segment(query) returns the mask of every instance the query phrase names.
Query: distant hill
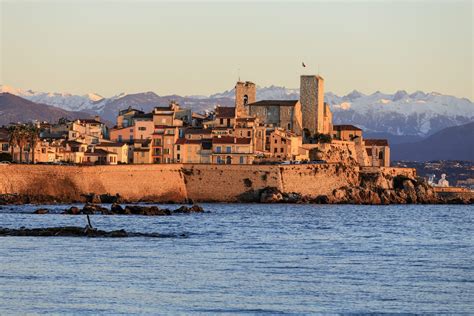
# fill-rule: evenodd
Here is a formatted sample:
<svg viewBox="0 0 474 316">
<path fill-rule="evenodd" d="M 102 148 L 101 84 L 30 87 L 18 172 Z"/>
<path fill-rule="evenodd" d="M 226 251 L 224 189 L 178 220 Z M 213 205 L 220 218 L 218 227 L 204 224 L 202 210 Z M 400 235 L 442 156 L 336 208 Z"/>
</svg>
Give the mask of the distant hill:
<svg viewBox="0 0 474 316">
<path fill-rule="evenodd" d="M 391 157 L 392 161 L 400 160 L 419 161 L 444 160 L 457 160 L 474 161 L 474 122 L 463 125 L 447 128 L 436 133 L 421 141 L 412 143 L 396 144 L 391 145 Z"/>
<path fill-rule="evenodd" d="M 10 123 L 25 122 L 33 121 L 33 120 L 54 122 L 63 117 L 71 119 L 80 118 L 87 118 L 91 116 L 90 114 L 83 112 L 79 112 L 67 111 L 53 106 L 36 103 L 8 93 L 0 93 L 0 125 L 5 125 Z"/>
</svg>

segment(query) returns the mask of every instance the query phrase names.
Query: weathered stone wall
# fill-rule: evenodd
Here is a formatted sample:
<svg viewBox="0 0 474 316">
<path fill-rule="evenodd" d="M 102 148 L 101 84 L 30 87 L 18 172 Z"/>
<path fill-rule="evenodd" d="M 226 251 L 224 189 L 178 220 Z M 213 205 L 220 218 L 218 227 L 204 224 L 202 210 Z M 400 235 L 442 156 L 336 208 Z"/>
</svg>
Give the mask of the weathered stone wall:
<svg viewBox="0 0 474 316">
<path fill-rule="evenodd" d="M 31 196 L 56 196 L 58 201 L 79 200 L 81 195 L 89 193 L 119 195 L 130 201 L 147 200 L 160 202 L 171 201 L 180 202 L 190 199 L 197 201 L 213 201 L 228 202 L 254 200 L 259 190 L 270 187 L 276 188 L 284 193 L 298 193 L 306 196 L 331 195 L 334 190 L 346 186 L 356 186 L 359 178 L 359 168 L 340 164 L 302 165 L 217 165 L 195 164 L 172 164 L 168 165 L 127 165 L 78 167 L 80 166 L 16 165 L 0 165 L 0 194 L 14 193 Z"/>
</svg>

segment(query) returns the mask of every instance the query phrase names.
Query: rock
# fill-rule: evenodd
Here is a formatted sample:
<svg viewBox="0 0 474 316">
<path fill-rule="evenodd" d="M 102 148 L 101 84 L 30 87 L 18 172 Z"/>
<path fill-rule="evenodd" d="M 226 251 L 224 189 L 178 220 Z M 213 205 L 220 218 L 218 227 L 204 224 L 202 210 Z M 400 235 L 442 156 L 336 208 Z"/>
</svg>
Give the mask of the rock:
<svg viewBox="0 0 474 316">
<path fill-rule="evenodd" d="M 122 207 L 122 206 L 116 203 L 113 203 L 111 206 L 111 207 L 110 211 L 114 214 L 125 214 L 125 210 Z"/>
<path fill-rule="evenodd" d="M 107 208 L 103 207 L 100 205 L 94 204 L 90 204 L 88 203 L 82 208 L 81 213 L 82 214 L 86 215 L 99 214 L 108 215 L 112 214 Z"/>
<path fill-rule="evenodd" d="M 283 202 L 288 203 L 301 203 L 304 199 L 302 195 L 298 193 L 293 192 L 291 193 L 283 194 Z"/>
<path fill-rule="evenodd" d="M 101 203 L 118 203 L 122 200 L 119 194 L 113 195 L 107 194 L 103 194 L 99 196 L 100 202 Z"/>
<path fill-rule="evenodd" d="M 260 196 L 260 203 L 277 203 L 282 201 L 283 200 L 283 196 L 281 192 L 277 189 L 272 187 L 268 188 L 266 188 L 261 191 Z"/>
<path fill-rule="evenodd" d="M 36 210 L 32 213 L 37 214 L 48 214 L 49 212 L 49 210 L 47 209 L 41 208 Z"/>
<path fill-rule="evenodd" d="M 200 206 L 196 204 L 192 205 L 194 206 L 189 207 L 185 206 L 181 206 L 181 207 L 173 211 L 173 213 L 200 213 L 204 212 L 203 208 Z"/>
<path fill-rule="evenodd" d="M 152 207 L 133 205 L 127 205 L 124 210 L 125 214 L 134 215 L 158 216 L 166 216 L 171 215 L 171 211 L 167 209 L 161 209 L 156 206 L 150 206 Z"/>
<path fill-rule="evenodd" d="M 62 213 L 64 214 L 73 215 L 77 215 L 81 213 L 81 210 L 78 208 L 74 206 L 67 209 Z"/>
<path fill-rule="evenodd" d="M 314 203 L 319 204 L 329 204 L 330 201 L 328 196 L 326 195 L 320 195 L 318 196 L 314 199 Z"/>
<path fill-rule="evenodd" d="M 156 233 L 150 233 L 128 232 L 124 230 L 106 231 L 95 229 L 87 229 L 83 227 L 66 226 L 64 227 L 37 228 L 27 229 L 23 227 L 19 229 L 0 228 L 0 236 L 22 236 L 45 237 L 101 237 L 114 238 L 137 237 L 164 238 L 178 238 L 187 237 L 185 234 L 175 235 L 174 234 L 164 235 Z"/>
</svg>

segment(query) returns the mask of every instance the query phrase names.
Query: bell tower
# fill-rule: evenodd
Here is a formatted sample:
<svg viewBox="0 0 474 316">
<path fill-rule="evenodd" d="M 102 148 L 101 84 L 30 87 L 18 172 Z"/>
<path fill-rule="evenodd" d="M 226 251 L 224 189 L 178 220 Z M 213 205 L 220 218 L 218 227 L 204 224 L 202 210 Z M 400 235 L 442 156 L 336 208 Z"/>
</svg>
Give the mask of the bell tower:
<svg viewBox="0 0 474 316">
<path fill-rule="evenodd" d="M 235 107 L 236 117 L 243 117 L 248 115 L 248 111 L 247 106 L 248 104 L 256 102 L 256 85 L 249 81 L 244 82 L 238 81 L 235 87 Z"/>
</svg>

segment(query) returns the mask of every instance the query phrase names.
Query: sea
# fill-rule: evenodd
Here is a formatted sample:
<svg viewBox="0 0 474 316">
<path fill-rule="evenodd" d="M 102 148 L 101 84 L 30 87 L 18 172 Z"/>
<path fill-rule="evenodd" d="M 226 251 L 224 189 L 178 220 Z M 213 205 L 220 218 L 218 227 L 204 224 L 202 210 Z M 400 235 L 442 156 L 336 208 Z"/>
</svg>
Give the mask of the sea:
<svg viewBox="0 0 474 316">
<path fill-rule="evenodd" d="M 202 204 L 206 214 L 183 214 L 163 217 L 91 215 L 93 227 L 104 230 L 124 229 L 131 232 L 150 232 L 167 234 L 162 238 L 0 237 L 0 315 L 51 314 L 136 314 L 165 315 L 214 314 L 287 315 L 365 313 L 474 313 L 474 207 L 467 205 L 400 205 L 378 206 L 341 205 L 246 204 Z M 0 226 L 11 228 L 27 227 L 86 226 L 86 216 L 60 214 L 68 205 L 24 205 L 0 207 Z M 49 208 L 51 214 L 37 215 L 31 213 L 38 208 Z M 162 207 L 176 208 L 180 205 L 158 205 Z"/>
</svg>

